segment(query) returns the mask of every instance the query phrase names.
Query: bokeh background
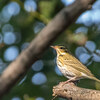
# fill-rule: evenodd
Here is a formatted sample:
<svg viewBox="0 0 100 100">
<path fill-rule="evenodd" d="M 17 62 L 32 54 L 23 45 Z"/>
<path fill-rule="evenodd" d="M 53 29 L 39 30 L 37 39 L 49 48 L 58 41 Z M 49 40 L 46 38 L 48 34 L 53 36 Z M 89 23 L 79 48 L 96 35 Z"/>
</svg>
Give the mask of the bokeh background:
<svg viewBox="0 0 100 100">
<path fill-rule="evenodd" d="M 22 51 L 27 48 L 31 41 L 50 21 L 61 9 L 73 3 L 76 0 L 1 0 L 0 3 L 0 73 L 4 72 L 3 71 Z M 74 24 L 71 25 L 68 29 L 64 31 L 62 35 L 60 35 L 53 45 L 58 45 L 58 44 L 66 46 L 72 54 L 73 55 L 77 57 L 81 62 L 87 66 L 98 79 L 100 79 L 100 0 L 97 0 L 93 5 L 91 10 L 89 10 L 80 15 L 79 17 Z M 66 81 L 66 79 L 61 73 L 58 69 L 56 63 L 56 53 L 53 49 L 49 48 L 43 55 L 42 58 L 33 64 L 28 72 L 25 77 L 17 82 L 17 83 L 8 94 L 5 95 L 2 100 L 51 100 L 52 96 L 52 87 L 62 81 Z M 96 89 L 100 89 L 100 85 L 91 80 L 88 80 L 84 79 L 86 80 L 81 80 L 78 84 L 78 86 L 86 88 Z M 59 98 L 54 99 L 57 100 L 63 100 L 65 99 Z"/>
</svg>

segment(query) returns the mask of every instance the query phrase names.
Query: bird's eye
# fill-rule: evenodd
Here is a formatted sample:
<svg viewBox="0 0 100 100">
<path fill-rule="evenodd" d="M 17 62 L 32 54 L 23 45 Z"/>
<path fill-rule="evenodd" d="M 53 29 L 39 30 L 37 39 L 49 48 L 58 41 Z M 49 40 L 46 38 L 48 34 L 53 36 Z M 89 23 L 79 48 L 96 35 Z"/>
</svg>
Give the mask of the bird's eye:
<svg viewBox="0 0 100 100">
<path fill-rule="evenodd" d="M 64 47 L 60 47 L 60 49 L 64 49 Z"/>
</svg>

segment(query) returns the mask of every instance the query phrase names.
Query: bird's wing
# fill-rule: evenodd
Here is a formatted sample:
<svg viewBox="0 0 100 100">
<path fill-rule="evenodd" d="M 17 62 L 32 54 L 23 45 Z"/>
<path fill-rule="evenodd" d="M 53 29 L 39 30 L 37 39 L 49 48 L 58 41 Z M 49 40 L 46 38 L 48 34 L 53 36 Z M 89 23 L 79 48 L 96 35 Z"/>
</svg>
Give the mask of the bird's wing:
<svg viewBox="0 0 100 100">
<path fill-rule="evenodd" d="M 64 62 L 67 66 L 73 67 L 71 68 L 78 70 L 76 71 L 82 72 L 80 73 L 88 76 L 94 76 L 89 70 L 86 66 L 85 66 L 77 59 L 74 57 L 73 59 L 73 55 L 71 60 L 66 59 L 65 57 Z"/>
</svg>

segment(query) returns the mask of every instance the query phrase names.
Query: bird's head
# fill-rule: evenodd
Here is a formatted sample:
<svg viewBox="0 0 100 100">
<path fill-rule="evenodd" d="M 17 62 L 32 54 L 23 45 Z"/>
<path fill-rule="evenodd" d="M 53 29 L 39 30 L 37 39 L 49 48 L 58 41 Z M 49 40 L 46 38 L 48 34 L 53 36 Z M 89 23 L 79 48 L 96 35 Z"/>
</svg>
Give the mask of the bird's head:
<svg viewBox="0 0 100 100">
<path fill-rule="evenodd" d="M 54 49 L 55 49 L 58 55 L 64 54 L 68 52 L 68 50 L 63 46 L 50 46 Z"/>
</svg>

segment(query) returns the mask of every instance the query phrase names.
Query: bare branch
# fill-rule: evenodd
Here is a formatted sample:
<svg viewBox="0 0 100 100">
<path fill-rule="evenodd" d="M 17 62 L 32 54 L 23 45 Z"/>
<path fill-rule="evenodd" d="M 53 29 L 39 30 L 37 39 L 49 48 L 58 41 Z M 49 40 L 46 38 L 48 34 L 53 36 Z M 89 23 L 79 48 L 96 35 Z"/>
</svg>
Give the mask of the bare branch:
<svg viewBox="0 0 100 100">
<path fill-rule="evenodd" d="M 14 61 L 5 69 L 0 78 L 0 97 L 2 97 L 7 91 L 11 89 L 19 79 L 20 77 L 24 75 L 34 62 L 39 58 L 40 58 L 40 56 L 46 49 L 49 45 L 53 43 L 53 42 L 57 37 L 58 36 L 69 26 L 70 26 L 81 13 L 87 9 L 89 8 L 87 7 L 96 1 L 97 0 L 76 0 L 76 2 L 75 2 L 71 5 L 63 9 L 56 16 L 40 33 L 38 35 L 31 43 L 28 48 L 21 53 L 17 58 L 15 61 Z"/>
<path fill-rule="evenodd" d="M 53 96 L 57 96 L 56 95 L 60 97 L 66 98 L 70 100 L 100 100 L 100 91 L 89 89 L 81 88 L 74 85 L 76 84 L 72 83 L 64 84 L 63 83 L 62 81 L 60 84 L 54 87 L 53 88 Z"/>
</svg>

